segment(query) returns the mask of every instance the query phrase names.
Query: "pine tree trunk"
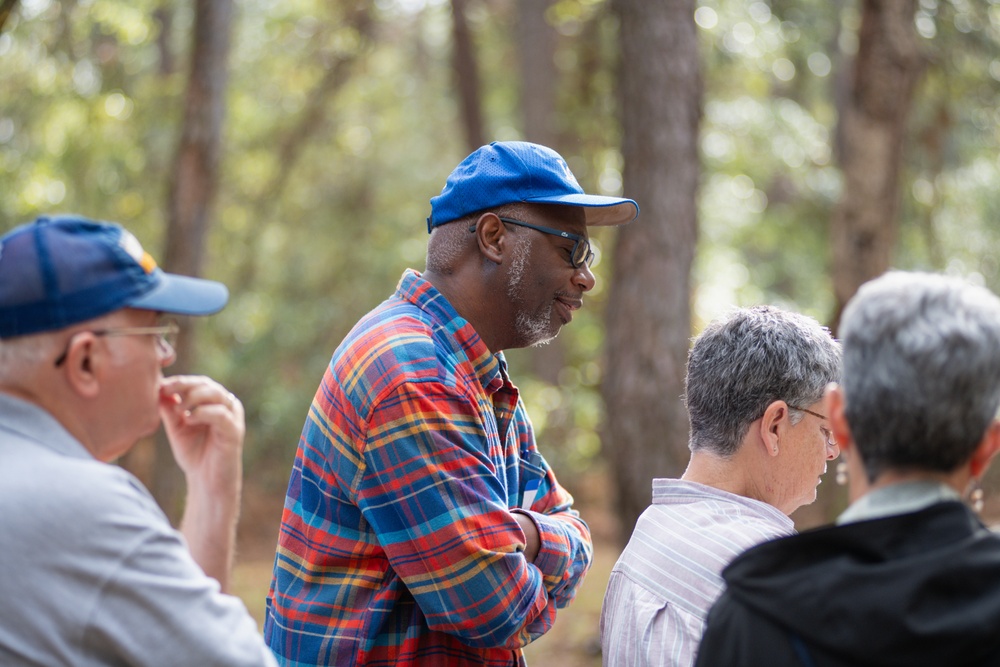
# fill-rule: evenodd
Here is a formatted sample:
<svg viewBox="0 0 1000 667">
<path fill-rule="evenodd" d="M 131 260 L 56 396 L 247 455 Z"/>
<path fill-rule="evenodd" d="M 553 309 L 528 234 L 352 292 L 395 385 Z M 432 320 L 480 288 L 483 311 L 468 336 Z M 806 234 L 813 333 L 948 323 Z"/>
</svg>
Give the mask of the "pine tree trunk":
<svg viewBox="0 0 1000 667">
<path fill-rule="evenodd" d="M 483 118 L 481 100 L 481 88 L 478 70 L 478 60 L 465 12 L 466 0 L 452 0 L 453 30 L 453 50 L 452 57 L 455 80 L 459 95 L 462 122 L 465 132 L 467 148 L 471 152 L 483 145 L 486 141 L 483 125 Z"/>
<path fill-rule="evenodd" d="M 170 181 L 167 203 L 167 231 L 163 267 L 168 271 L 194 276 L 202 275 L 204 252 L 219 175 L 225 95 L 228 78 L 228 60 L 233 13 L 233 0 L 196 0 L 192 46 L 190 78 L 186 92 L 181 134 Z M 168 442 L 162 432 L 156 438 L 151 492 L 170 519 L 176 521 L 182 512 L 183 477 L 175 462 Z M 176 363 L 170 369 L 170 373 L 184 373 L 193 368 L 195 351 L 194 330 L 186 324 L 179 340 Z"/>
<path fill-rule="evenodd" d="M 697 236 L 696 197 L 699 176 L 698 135 L 702 87 L 693 0 L 617 0 L 613 3 L 620 20 L 620 84 L 625 194 L 637 200 L 642 211 L 638 220 L 620 230 L 613 256 L 614 266 L 608 301 L 605 363 L 602 389 L 607 411 L 607 428 L 602 442 L 613 471 L 616 501 L 623 538 L 629 535 L 639 514 L 650 504 L 652 478 L 679 475 L 686 466 L 688 421 L 682 401 L 684 371 L 690 336 L 690 276 Z"/>
<path fill-rule="evenodd" d="M 546 12 L 552 4 L 552 0 L 519 0 L 517 4 L 518 16 L 517 34 L 520 78 L 520 107 L 523 120 L 523 135 L 525 140 L 551 147 L 564 154 L 554 134 L 557 81 L 558 77 L 554 61 L 556 34 L 554 29 L 546 20 Z M 565 365 L 565 346 L 563 338 L 557 338 L 546 345 L 529 348 L 528 352 L 536 376 L 550 385 L 557 385 L 560 372 Z"/>
<path fill-rule="evenodd" d="M 907 120 L 923 64 L 914 23 L 917 0 L 864 0 L 850 93 L 840 115 L 841 163 L 844 181 L 842 193 L 831 219 L 834 288 L 836 303 L 832 329 L 836 330 L 844 306 L 862 283 L 879 275 L 890 267 L 897 234 L 900 193 L 900 174 Z"/>
</svg>

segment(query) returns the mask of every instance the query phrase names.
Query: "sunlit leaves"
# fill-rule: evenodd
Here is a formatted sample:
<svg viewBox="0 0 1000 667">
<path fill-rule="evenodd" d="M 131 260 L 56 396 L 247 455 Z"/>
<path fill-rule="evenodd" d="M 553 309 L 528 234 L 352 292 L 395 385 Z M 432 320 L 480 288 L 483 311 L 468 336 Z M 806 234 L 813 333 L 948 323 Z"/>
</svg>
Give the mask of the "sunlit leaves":
<svg viewBox="0 0 1000 667">
<path fill-rule="evenodd" d="M 231 285 L 232 302 L 221 314 L 202 323 L 201 366 L 233 386 L 248 405 L 251 456 L 286 456 L 294 444 L 311 395 L 332 350 L 358 317 L 391 292 L 404 267 L 423 267 L 429 201 L 465 153 L 450 76 L 450 8 L 448 0 L 243 0 L 235 18 L 221 180 L 209 245 L 208 274 Z M 842 184 L 836 164 L 836 90 L 857 47 L 858 4 L 851 0 L 700 0 L 694 15 L 702 50 L 705 91 L 701 138 L 700 242 L 695 281 L 695 328 L 732 304 L 779 303 L 826 319 L 831 309 L 827 223 Z M 190 39 L 190 3 L 155 0 L 23 0 L 0 36 L 0 228 L 5 229 L 49 210 L 75 211 L 128 224 L 154 253 L 160 248 L 167 169 L 175 148 Z M 1000 245 L 1000 161 L 1000 3 L 990 0 L 920 0 L 916 24 L 928 62 L 909 124 L 897 265 L 972 273 L 1000 289 L 1000 269 L 992 249 Z M 555 0 L 545 17 L 556 33 L 555 135 L 574 172 L 587 191 L 628 195 L 618 148 L 618 34 L 606 0 Z M 529 352 L 511 352 L 511 363 L 542 437 L 568 461 L 588 461 L 602 413 L 595 389 L 600 378 L 601 317 L 614 230 L 593 230 L 599 285 L 562 337 L 569 368 L 556 385 L 534 380 Z M 487 132 L 491 138 L 521 138 L 515 3 L 471 0 L 469 18 L 481 64 Z M 173 21 L 163 44 L 157 10 L 167 9 Z"/>
<path fill-rule="evenodd" d="M 834 34 L 810 33 L 808 40 L 803 34 L 804 11 L 797 6 L 786 13 L 781 3 L 724 0 L 700 3 L 696 16 L 709 64 L 705 110 L 702 125 L 701 146 L 704 168 L 699 207 L 702 238 L 695 270 L 695 329 L 734 305 L 769 302 L 807 311 L 823 320 L 830 303 L 827 273 L 826 222 L 839 188 L 839 176 L 832 166 L 831 126 L 837 117 L 826 94 L 829 56 L 818 57 L 823 42 L 831 40 Z M 814 27 L 837 26 L 823 18 L 824 3 L 818 3 L 812 16 Z"/>
</svg>

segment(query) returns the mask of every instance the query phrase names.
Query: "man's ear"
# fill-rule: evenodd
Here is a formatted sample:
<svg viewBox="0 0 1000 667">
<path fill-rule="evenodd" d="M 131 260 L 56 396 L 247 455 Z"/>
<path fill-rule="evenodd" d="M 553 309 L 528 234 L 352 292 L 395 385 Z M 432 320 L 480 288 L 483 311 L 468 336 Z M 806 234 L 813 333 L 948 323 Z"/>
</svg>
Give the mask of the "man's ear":
<svg viewBox="0 0 1000 667">
<path fill-rule="evenodd" d="M 87 331 L 82 331 L 73 336 L 68 343 L 65 361 L 60 367 L 70 387 L 79 395 L 86 398 L 93 398 L 99 393 L 100 385 L 98 377 L 99 366 L 97 337 Z"/>
<path fill-rule="evenodd" d="M 767 454 L 771 456 L 777 456 L 779 452 L 779 440 L 780 430 L 785 427 L 785 423 L 789 415 L 789 407 L 783 400 L 777 400 L 768 405 L 760 421 L 760 435 Z"/>
<path fill-rule="evenodd" d="M 970 473 L 974 478 L 979 479 L 984 474 L 992 459 L 1000 450 L 1000 423 L 995 418 L 989 425 L 983 437 L 972 456 L 970 463 Z"/>
<path fill-rule="evenodd" d="M 499 265 L 503 262 L 507 240 L 506 227 L 495 213 L 488 212 L 481 215 L 477 220 L 474 226 L 477 241 L 480 251 L 485 258 Z"/>
</svg>

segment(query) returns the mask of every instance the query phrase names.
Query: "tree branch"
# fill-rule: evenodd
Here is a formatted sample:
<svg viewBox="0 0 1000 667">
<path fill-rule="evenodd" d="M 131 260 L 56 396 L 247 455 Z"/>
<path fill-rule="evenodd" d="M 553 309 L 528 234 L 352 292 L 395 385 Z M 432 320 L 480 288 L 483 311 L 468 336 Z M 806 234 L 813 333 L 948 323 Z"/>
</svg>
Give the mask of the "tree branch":
<svg viewBox="0 0 1000 667">
<path fill-rule="evenodd" d="M 17 6 L 18 0 L 3 0 L 0 3 L 0 32 L 2 32 L 3 27 L 10 15 Z"/>
</svg>

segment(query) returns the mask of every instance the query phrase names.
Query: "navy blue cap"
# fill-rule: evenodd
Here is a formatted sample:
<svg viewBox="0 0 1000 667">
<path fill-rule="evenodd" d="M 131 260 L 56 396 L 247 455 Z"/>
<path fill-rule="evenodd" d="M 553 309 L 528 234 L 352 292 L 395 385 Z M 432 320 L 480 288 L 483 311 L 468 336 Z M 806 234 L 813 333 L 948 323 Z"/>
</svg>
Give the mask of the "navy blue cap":
<svg viewBox="0 0 1000 667">
<path fill-rule="evenodd" d="M 431 214 L 427 219 L 429 233 L 435 227 L 477 212 L 516 202 L 577 206 L 585 209 L 586 225 L 617 225 L 630 222 L 638 216 L 639 208 L 635 201 L 624 198 L 585 194 L 563 158 L 552 149 L 534 143 L 514 141 L 510 142 L 494 142 L 475 151 L 459 164 L 449 176 L 440 194 L 431 199 Z"/>
<path fill-rule="evenodd" d="M 135 236 L 117 224 L 91 220 L 77 216 L 43 217 L 14 229 L 0 238 L 0 338 L 53 331 L 127 307 L 184 315 L 206 315 L 219 311 L 228 301 L 228 289 L 218 282 L 165 273 L 143 249 Z"/>
</svg>

